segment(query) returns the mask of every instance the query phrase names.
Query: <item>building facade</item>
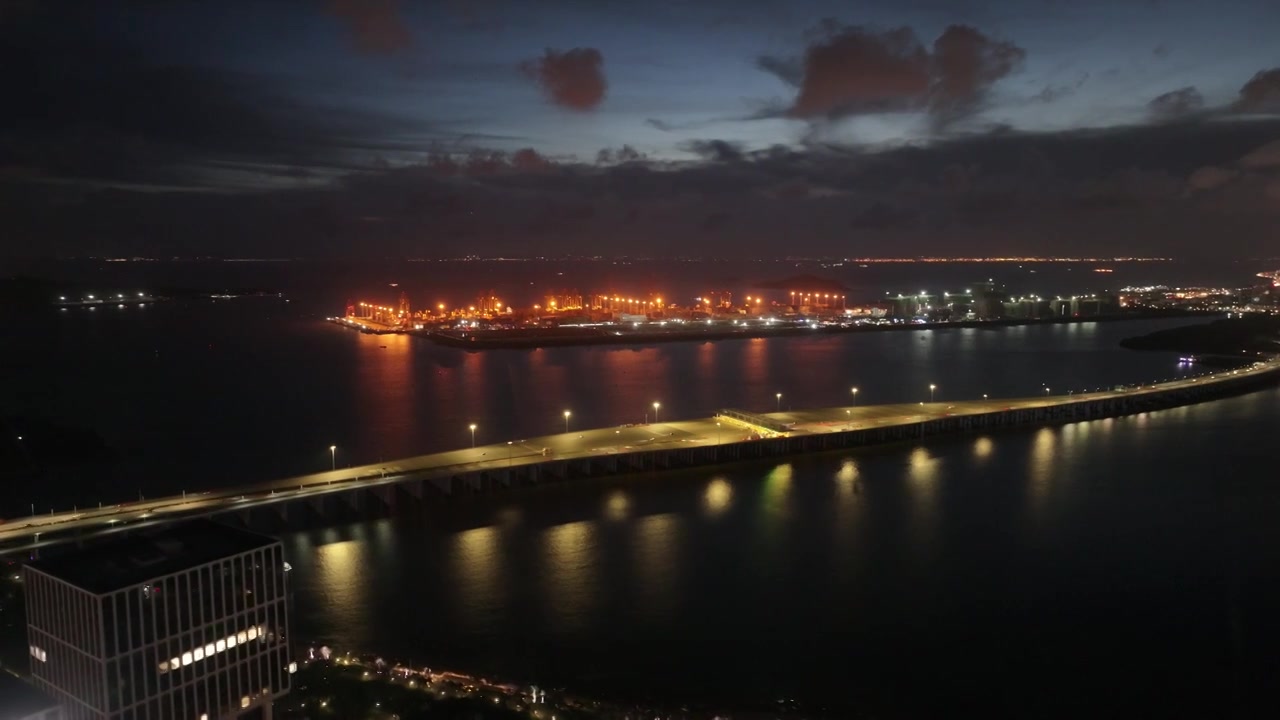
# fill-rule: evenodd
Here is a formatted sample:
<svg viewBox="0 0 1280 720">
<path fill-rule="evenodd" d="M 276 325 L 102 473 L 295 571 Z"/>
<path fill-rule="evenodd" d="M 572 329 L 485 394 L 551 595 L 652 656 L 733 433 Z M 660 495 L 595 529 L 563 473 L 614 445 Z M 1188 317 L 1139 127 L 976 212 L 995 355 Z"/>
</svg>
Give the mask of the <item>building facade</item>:
<svg viewBox="0 0 1280 720">
<path fill-rule="evenodd" d="M 68 720 L 221 720 L 225 718 L 270 718 L 272 701 L 288 692 L 291 666 L 288 648 L 288 585 L 282 547 L 277 540 L 204 521 L 193 521 L 150 534 L 124 537 L 70 556 L 31 563 L 25 570 L 32 677 L 38 687 L 61 702 Z"/>
</svg>

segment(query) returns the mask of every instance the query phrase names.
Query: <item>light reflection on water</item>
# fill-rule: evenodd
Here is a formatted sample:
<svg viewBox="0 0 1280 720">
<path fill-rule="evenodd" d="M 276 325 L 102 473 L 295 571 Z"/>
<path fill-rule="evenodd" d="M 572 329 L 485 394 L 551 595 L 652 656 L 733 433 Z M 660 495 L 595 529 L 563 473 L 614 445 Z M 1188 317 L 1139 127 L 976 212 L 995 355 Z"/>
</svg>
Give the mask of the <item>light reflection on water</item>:
<svg viewBox="0 0 1280 720">
<path fill-rule="evenodd" d="M 1001 692 L 1073 706 L 1077 698 L 1174 678 L 1187 686 L 1222 680 L 1202 659 L 1214 651 L 1224 596 L 1261 610 L 1280 602 L 1272 560 L 1280 557 L 1280 487 L 1262 474 L 1223 474 L 1221 458 L 1257 454 L 1257 438 L 1280 432 L 1277 390 L 1166 412 L 931 442 L 925 445 L 798 456 L 789 460 L 668 473 L 506 496 L 493 505 L 446 502 L 433 507 L 422 524 L 406 519 L 290 539 L 301 636 L 332 637 L 335 647 L 365 648 L 529 679 L 628 693 L 657 689 L 682 697 L 771 695 L 782 691 L 838 702 L 832 688 L 854 687 L 861 697 L 945 703 L 958 692 L 983 694 L 993 672 L 1004 678 Z M 1246 636 L 1269 637 L 1260 611 L 1239 617 Z M 913 681 L 921 672 L 931 678 L 928 690 Z M 1169 617 L 1177 617 L 1178 636 L 1168 633 Z M 1230 573 L 1257 579 L 1244 587 Z"/>
<path fill-rule="evenodd" d="M 557 630 L 571 633 L 583 631 L 591 625 L 590 614 L 598 604 L 600 589 L 596 584 L 599 563 L 596 541 L 596 521 L 577 521 L 554 526 L 543 533 L 544 548 L 543 571 L 544 602 L 548 610 L 548 619 Z"/>
</svg>

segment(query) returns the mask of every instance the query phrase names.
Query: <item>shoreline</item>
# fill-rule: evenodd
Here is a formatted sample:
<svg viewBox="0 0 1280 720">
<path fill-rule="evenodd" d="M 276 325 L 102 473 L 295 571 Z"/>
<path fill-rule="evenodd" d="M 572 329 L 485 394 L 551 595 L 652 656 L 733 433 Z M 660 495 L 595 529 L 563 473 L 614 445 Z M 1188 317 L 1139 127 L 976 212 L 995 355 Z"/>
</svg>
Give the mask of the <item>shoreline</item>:
<svg viewBox="0 0 1280 720">
<path fill-rule="evenodd" d="M 804 326 L 798 325 L 729 329 L 721 322 L 707 330 L 643 331 L 626 330 L 624 324 L 606 328 L 556 328 L 463 332 L 432 330 L 402 330 L 378 327 L 358 327 L 342 318 L 327 318 L 327 322 L 369 334 L 404 334 L 426 339 L 438 345 L 475 352 L 486 350 L 506 350 L 605 345 L 611 346 L 642 345 L 677 342 L 704 342 L 724 340 L 847 334 L 851 333 L 962 329 L 980 329 L 1040 325 L 1057 325 L 1098 322 L 1118 322 L 1138 320 L 1219 317 L 1221 313 L 1201 311 L 1169 310 L 1165 311 L 1143 311 L 1082 317 L 1016 318 L 919 323 Z"/>
</svg>

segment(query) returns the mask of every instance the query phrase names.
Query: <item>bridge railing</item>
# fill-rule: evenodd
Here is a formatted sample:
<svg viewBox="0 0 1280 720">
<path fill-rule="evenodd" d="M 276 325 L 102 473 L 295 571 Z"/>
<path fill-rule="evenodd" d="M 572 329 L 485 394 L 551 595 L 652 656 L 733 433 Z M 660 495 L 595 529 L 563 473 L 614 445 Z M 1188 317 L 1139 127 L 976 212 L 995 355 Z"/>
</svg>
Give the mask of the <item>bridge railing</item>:
<svg viewBox="0 0 1280 720">
<path fill-rule="evenodd" d="M 734 409 L 722 409 L 717 411 L 717 415 L 775 432 L 789 432 L 792 428 L 783 423 L 762 415 Z"/>
</svg>

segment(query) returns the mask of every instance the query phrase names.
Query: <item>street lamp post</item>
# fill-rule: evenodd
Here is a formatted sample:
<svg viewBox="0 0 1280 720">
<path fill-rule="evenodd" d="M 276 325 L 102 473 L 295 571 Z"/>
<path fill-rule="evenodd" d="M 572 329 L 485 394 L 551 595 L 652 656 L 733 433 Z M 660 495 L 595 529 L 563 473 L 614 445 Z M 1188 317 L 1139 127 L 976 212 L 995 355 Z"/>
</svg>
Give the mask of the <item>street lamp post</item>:
<svg viewBox="0 0 1280 720">
<path fill-rule="evenodd" d="M 776 404 L 777 412 L 780 412 L 780 402 L 782 395 L 782 393 L 777 393 L 776 396 Z"/>
<path fill-rule="evenodd" d="M 1045 391 L 1046 396 L 1048 396 L 1050 394 L 1051 390 L 1047 385 L 1044 389 Z"/>
<path fill-rule="evenodd" d="M 852 401 L 851 405 L 856 405 L 857 394 L 859 390 L 856 386 L 851 388 Z"/>
<path fill-rule="evenodd" d="M 654 420 L 655 424 L 660 422 L 659 417 L 659 411 L 661 406 L 660 402 L 655 401 L 653 404 L 654 414 Z"/>
<path fill-rule="evenodd" d="M 717 433 L 717 445 L 721 444 L 721 423 L 716 421 Z"/>
<path fill-rule="evenodd" d="M 472 447 L 474 449 L 476 445 L 475 434 L 477 427 L 476 423 L 470 423 L 469 427 L 471 434 Z"/>
<path fill-rule="evenodd" d="M 512 451 L 513 441 L 507 441 L 508 451 L 508 466 L 510 467 L 512 463 Z"/>
<path fill-rule="evenodd" d="M 336 470 L 336 445 L 332 445 L 329 447 L 331 454 L 331 470 Z"/>
<path fill-rule="evenodd" d="M 934 384 L 929 384 L 930 396 L 930 403 L 934 402 L 935 391 L 937 386 Z"/>
<path fill-rule="evenodd" d="M 567 434 L 569 431 L 569 420 L 571 415 L 571 411 L 565 410 L 563 414 L 565 422 L 565 433 Z"/>
</svg>

